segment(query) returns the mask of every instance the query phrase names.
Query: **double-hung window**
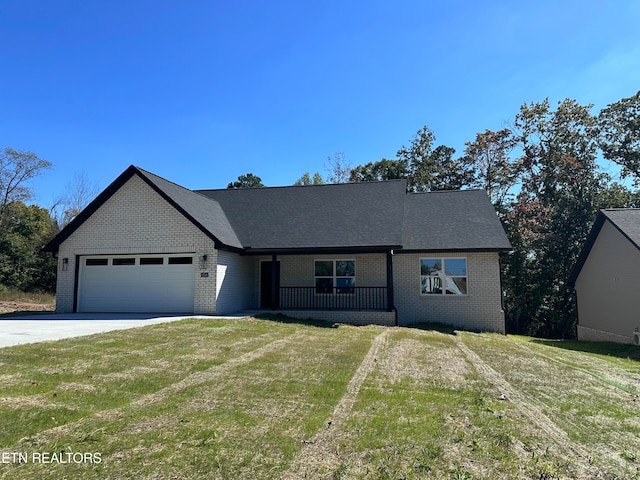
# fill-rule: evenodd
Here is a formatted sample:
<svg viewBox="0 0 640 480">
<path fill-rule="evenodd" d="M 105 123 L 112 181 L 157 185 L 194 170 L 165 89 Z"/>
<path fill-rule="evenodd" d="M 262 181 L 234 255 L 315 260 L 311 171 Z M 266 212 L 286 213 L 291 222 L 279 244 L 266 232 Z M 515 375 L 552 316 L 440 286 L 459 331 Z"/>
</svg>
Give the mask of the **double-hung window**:
<svg viewBox="0 0 640 480">
<path fill-rule="evenodd" d="M 316 260 L 314 267 L 316 293 L 321 294 L 340 293 L 338 294 L 354 293 L 355 281 L 355 260 Z"/>
<path fill-rule="evenodd" d="M 420 258 L 420 265 L 421 295 L 467 295 L 467 263 L 466 258 L 434 258 Z"/>
</svg>

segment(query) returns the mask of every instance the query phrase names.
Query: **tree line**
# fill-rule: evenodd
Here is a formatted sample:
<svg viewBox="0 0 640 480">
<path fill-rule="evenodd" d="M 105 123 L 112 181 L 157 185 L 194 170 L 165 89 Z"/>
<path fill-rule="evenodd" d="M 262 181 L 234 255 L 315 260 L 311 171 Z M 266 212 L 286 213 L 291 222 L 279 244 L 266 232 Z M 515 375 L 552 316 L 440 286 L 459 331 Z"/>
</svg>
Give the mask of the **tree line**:
<svg viewBox="0 0 640 480">
<path fill-rule="evenodd" d="M 552 107 L 548 100 L 523 104 L 507 129 L 483 131 L 466 143 L 462 155 L 456 155 L 455 148 L 436 144 L 436 136 L 427 125 L 419 129 L 407 145 L 401 145 L 393 159 L 383 159 L 351 167 L 341 152 L 328 157 L 328 176 L 304 173 L 295 185 L 407 179 L 408 191 L 419 192 L 453 189 L 478 188 L 486 190 L 514 248 L 503 256 L 501 263 L 508 332 L 549 337 L 569 338 L 575 335 L 576 315 L 574 292 L 566 283 L 599 209 L 640 207 L 640 96 L 639 92 L 592 114 L 592 105 L 582 105 L 569 98 Z M 27 203 L 33 196 L 27 181 L 51 168 L 51 164 L 32 153 L 6 148 L 0 152 L 0 289 L 53 291 L 55 287 L 55 260 L 41 248 L 92 199 L 96 192 L 82 175 L 76 178 L 50 210 Z M 228 184 L 228 188 L 264 187 L 259 176 L 249 173 Z M 606 171 L 612 163 L 620 168 L 619 178 L 615 178 Z"/>
<path fill-rule="evenodd" d="M 569 339 L 574 336 L 577 317 L 574 292 L 566 283 L 599 209 L 640 207 L 640 92 L 607 106 L 598 113 L 591 113 L 593 105 L 581 105 L 575 100 L 567 99 L 552 107 L 548 100 L 521 105 L 507 129 L 483 131 L 466 143 L 462 155 L 456 156 L 455 148 L 435 144 L 436 137 L 428 126 L 421 127 L 409 143 L 398 148 L 395 159 L 386 158 L 353 167 L 346 162 L 342 152 L 328 158 L 329 168 L 328 183 L 407 179 L 408 190 L 414 192 L 475 188 L 485 189 L 502 222 L 513 247 L 512 251 L 502 256 L 501 264 L 507 326 L 508 332 Z M 317 172 L 313 178 L 306 172 L 295 184 L 304 185 L 325 183 Z M 612 162 L 620 168 L 619 178 L 615 178 L 606 171 Z"/>
<path fill-rule="evenodd" d="M 43 251 L 43 247 L 67 224 L 80 212 L 97 193 L 97 187 L 89 182 L 84 174 L 76 174 L 66 187 L 64 191 L 49 209 L 29 203 L 35 196 L 29 182 L 52 168 L 52 164 L 29 151 L 20 151 L 7 147 L 0 151 L 0 290 L 15 290 L 27 292 L 53 292 L 55 288 L 56 261 L 52 255 Z"/>
</svg>

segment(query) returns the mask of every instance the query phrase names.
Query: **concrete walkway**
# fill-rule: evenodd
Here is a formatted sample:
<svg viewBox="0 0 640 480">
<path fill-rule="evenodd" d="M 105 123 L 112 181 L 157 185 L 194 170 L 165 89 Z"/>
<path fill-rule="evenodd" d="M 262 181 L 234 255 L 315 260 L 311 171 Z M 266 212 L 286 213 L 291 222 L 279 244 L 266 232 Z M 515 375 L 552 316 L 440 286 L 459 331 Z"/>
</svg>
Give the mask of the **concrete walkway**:
<svg viewBox="0 0 640 480">
<path fill-rule="evenodd" d="M 143 326 L 180 320 L 188 318 L 241 318 L 251 315 L 250 311 L 235 315 L 220 317 L 215 317 L 195 315 L 155 314 L 113 314 L 109 313 L 79 314 L 39 314 L 0 318 L 0 348 L 14 345 L 62 339 Z"/>
</svg>

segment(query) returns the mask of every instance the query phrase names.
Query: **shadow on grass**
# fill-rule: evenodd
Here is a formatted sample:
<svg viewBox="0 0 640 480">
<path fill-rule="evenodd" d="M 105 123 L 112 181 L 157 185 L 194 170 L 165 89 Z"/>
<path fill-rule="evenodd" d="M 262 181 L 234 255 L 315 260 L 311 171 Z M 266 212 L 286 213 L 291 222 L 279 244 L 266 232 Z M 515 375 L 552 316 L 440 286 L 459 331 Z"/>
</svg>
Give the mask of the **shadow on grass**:
<svg viewBox="0 0 640 480">
<path fill-rule="evenodd" d="M 534 343 L 561 349 L 582 352 L 596 354 L 640 361 L 640 347 L 630 344 L 625 344 L 610 342 L 594 342 L 571 340 L 559 340 L 537 339 L 530 339 L 531 343 Z"/>
<path fill-rule="evenodd" d="M 32 310 L 34 311 L 26 310 L 20 311 L 15 311 L 4 313 L 0 313 L 0 319 L 4 318 L 17 317 L 27 316 L 42 315 L 50 315 L 55 312 L 52 310 L 43 311 L 41 310 Z"/>
<path fill-rule="evenodd" d="M 422 330 L 425 331 L 435 331 L 441 333 L 450 335 L 455 336 L 457 330 L 462 330 L 459 328 L 451 325 L 440 323 L 420 323 L 416 324 L 405 325 L 405 328 Z"/>
<path fill-rule="evenodd" d="M 320 320 L 316 320 L 312 318 L 304 319 L 300 319 L 289 317 L 282 314 L 262 313 L 254 316 L 254 318 L 271 321 L 279 323 L 288 324 L 298 324 L 308 326 L 312 326 L 320 328 L 338 328 L 339 324 L 337 323 L 332 323 L 328 321 Z"/>
</svg>

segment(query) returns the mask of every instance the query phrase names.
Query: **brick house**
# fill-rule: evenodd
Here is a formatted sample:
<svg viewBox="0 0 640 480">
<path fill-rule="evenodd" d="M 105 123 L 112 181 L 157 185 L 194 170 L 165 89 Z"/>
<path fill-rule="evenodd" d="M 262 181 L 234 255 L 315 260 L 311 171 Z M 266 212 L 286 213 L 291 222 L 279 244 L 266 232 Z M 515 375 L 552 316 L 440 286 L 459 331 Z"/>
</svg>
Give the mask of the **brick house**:
<svg viewBox="0 0 640 480">
<path fill-rule="evenodd" d="M 260 309 L 281 312 L 293 317 L 355 323 L 406 324 L 425 322 L 440 322 L 470 329 L 505 332 L 498 253 L 512 248 L 485 192 L 478 190 L 406 193 L 406 180 L 329 185 L 192 191 L 131 165 L 45 247 L 58 257 L 56 308 L 58 312 L 179 312 L 201 314 L 221 314 Z"/>
</svg>

